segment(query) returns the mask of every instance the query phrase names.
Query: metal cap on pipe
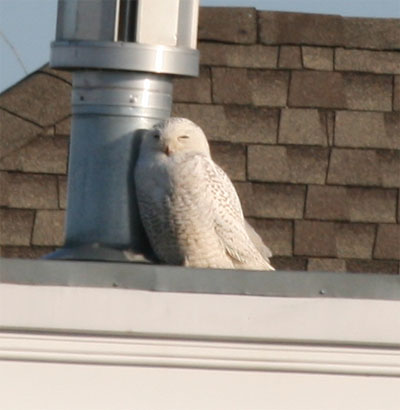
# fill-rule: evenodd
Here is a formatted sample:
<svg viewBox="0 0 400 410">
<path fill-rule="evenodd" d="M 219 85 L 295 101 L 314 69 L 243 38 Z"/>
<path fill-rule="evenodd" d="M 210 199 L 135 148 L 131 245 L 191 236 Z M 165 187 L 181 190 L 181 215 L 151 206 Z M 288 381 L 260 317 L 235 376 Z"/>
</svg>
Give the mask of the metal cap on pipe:
<svg viewBox="0 0 400 410">
<path fill-rule="evenodd" d="M 176 75 L 194 76 L 198 76 L 199 70 L 199 51 L 187 48 L 179 48 L 167 46 L 116 42 L 84 41 L 60 41 L 52 43 L 51 66 L 67 70 L 71 70 L 79 68 L 96 69 L 121 70 L 147 72 Z"/>
<path fill-rule="evenodd" d="M 73 70 L 85 68 L 139 71 L 178 75 L 198 76 L 199 53 L 196 49 L 198 9 L 198 0 L 59 0 L 56 41 L 52 43 L 50 64 L 54 67 Z"/>
</svg>

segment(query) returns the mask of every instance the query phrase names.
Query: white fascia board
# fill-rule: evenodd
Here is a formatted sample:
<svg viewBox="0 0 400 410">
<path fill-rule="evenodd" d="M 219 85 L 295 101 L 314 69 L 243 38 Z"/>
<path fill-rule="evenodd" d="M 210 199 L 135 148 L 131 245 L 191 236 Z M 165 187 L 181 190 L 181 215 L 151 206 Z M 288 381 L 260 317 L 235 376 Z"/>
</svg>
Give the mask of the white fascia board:
<svg viewBox="0 0 400 410">
<path fill-rule="evenodd" d="M 328 345 L 346 345 L 391 348 L 400 348 L 400 302 L 391 300 L 299 298 L 292 298 L 182 293 L 169 293 L 127 289 L 0 284 L 0 330 L 23 331 L 69 332 L 89 334 L 135 336 L 224 341 L 231 340 L 235 341 L 279 343 L 283 342 Z"/>
<path fill-rule="evenodd" d="M 400 384 L 400 302 L 363 299 L 293 298 L 160 292 L 126 289 L 56 286 L 0 284 L 0 393 L 2 408 L 28 410 L 107 409 L 248 409 L 305 410 L 321 408 L 328 410 L 397 409 Z"/>
<path fill-rule="evenodd" d="M 400 378 L 392 377 L 355 376 L 303 373 L 189 369 L 185 368 L 88 365 L 68 365 L 61 363 L 32 363 L 7 361 L 1 362 L 0 381 L 0 389 L 2 409 L 11 410 L 69 410 L 73 409 L 94 410 L 129 410 L 134 409 L 147 410 L 191 410 L 218 409 L 241 410 L 245 409 L 292 410 L 399 410 L 398 394 L 400 386 Z"/>
</svg>

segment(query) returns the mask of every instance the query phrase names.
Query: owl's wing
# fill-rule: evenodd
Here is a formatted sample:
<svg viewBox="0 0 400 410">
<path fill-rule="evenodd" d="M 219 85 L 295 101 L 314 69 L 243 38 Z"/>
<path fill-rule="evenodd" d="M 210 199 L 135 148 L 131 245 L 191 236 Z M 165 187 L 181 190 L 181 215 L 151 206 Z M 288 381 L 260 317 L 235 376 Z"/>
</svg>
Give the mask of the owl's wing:
<svg viewBox="0 0 400 410">
<path fill-rule="evenodd" d="M 162 171 L 162 167 L 154 166 L 155 161 L 147 163 L 144 158 L 138 163 L 135 170 L 135 190 L 141 221 L 145 229 L 146 235 L 149 240 L 153 251 L 159 260 L 165 263 L 181 265 L 183 258 L 181 253 L 176 246 L 176 242 L 169 239 L 174 234 L 173 221 L 171 218 L 171 206 L 167 193 L 170 189 L 170 182 L 167 174 Z"/>
<path fill-rule="evenodd" d="M 206 174 L 207 188 L 210 195 L 212 195 L 215 221 L 215 229 L 227 252 L 232 258 L 241 264 L 249 266 L 254 265 L 260 268 L 271 269 L 269 262 L 268 256 L 270 252 L 256 232 L 247 223 L 244 218 L 239 198 L 235 189 L 229 178 L 223 170 L 209 158 L 204 157 L 204 169 Z"/>
</svg>

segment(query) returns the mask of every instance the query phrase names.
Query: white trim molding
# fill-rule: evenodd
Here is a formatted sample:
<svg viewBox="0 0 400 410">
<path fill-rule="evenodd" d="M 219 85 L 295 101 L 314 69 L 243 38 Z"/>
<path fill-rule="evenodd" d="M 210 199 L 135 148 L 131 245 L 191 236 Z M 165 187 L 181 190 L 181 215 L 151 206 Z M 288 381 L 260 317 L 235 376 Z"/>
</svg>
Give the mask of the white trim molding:
<svg viewBox="0 0 400 410">
<path fill-rule="evenodd" d="M 35 334 L 1 332 L 0 337 L 0 360 L 73 364 L 140 366 L 202 369 L 243 370 L 252 371 L 309 373 L 328 374 L 400 377 L 400 349 L 379 349 L 344 346 L 328 347 L 320 346 L 262 343 L 255 343 L 190 340 L 108 337 L 73 335 Z"/>
</svg>

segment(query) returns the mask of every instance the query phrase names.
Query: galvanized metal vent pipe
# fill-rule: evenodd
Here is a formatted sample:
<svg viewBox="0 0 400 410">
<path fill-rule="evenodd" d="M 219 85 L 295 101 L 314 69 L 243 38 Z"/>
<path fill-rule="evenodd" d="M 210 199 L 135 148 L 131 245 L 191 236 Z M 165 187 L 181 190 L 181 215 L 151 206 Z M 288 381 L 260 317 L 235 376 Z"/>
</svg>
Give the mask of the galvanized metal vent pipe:
<svg viewBox="0 0 400 410">
<path fill-rule="evenodd" d="M 140 134 L 161 120 L 170 116 L 172 101 L 172 79 L 174 75 L 198 76 L 199 54 L 196 49 L 199 0 L 59 0 L 56 39 L 51 46 L 51 67 L 73 71 L 72 108 L 72 118 L 65 245 L 62 249 L 50 255 L 49 258 L 80 259 L 101 259 L 124 260 L 122 249 L 131 249 L 138 252 L 146 251 L 145 240 L 141 229 L 135 201 L 132 174 Z"/>
</svg>

